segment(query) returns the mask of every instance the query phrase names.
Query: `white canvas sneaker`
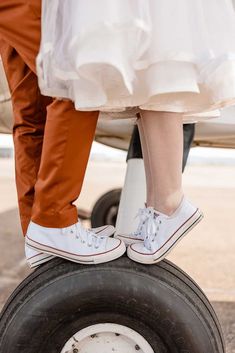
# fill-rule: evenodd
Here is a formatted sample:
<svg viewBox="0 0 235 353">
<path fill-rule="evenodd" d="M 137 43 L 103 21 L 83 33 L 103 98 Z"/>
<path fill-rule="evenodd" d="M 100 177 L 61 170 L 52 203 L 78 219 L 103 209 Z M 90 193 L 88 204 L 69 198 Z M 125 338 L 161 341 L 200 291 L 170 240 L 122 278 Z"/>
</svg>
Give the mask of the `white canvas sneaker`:
<svg viewBox="0 0 235 353">
<path fill-rule="evenodd" d="M 141 244 L 144 240 L 145 236 L 145 228 L 147 220 L 151 215 L 151 214 L 150 210 L 146 207 L 146 203 L 144 208 L 139 208 L 139 209 L 136 215 L 139 219 L 139 223 L 136 230 L 132 233 L 128 234 L 115 234 L 114 237 L 119 239 L 123 241 L 127 245 L 125 246 L 131 245 L 131 244 L 140 242 Z"/>
<path fill-rule="evenodd" d="M 50 255 L 58 256 L 71 261 L 84 264 L 96 264 L 111 261 L 123 255 L 126 249 L 124 244 L 121 240 L 95 234 L 94 232 L 89 229 L 85 229 L 80 222 L 68 227 L 62 228 L 51 228 L 43 227 L 31 221 L 29 225 L 25 239 L 26 245 L 35 250 Z"/>
<path fill-rule="evenodd" d="M 99 227 L 93 228 L 89 228 L 89 230 L 90 230 L 96 234 L 96 235 L 105 236 L 109 237 L 110 236 L 115 233 L 115 227 L 112 225 L 104 225 Z M 80 221 L 79 219 L 78 221 Z"/>
<path fill-rule="evenodd" d="M 145 229 L 146 232 L 144 242 L 130 245 L 127 252 L 128 256 L 134 261 L 146 264 L 151 264 L 156 263 L 163 259 L 175 246 L 203 217 L 203 213 L 197 207 L 192 205 L 184 196 L 179 206 L 172 215 L 168 216 L 149 207 L 152 215 L 148 219 Z"/>
<path fill-rule="evenodd" d="M 30 268 L 35 268 L 44 263 L 49 261 L 54 258 L 56 257 L 52 255 L 49 255 L 40 251 L 35 250 L 29 247 L 29 246 L 25 244 L 25 253 L 27 262 Z M 94 228 L 90 228 L 90 230 L 94 232 L 96 235 L 103 236 L 110 236 L 114 233 L 115 229 L 115 227 L 111 225 L 106 225 Z"/>
</svg>

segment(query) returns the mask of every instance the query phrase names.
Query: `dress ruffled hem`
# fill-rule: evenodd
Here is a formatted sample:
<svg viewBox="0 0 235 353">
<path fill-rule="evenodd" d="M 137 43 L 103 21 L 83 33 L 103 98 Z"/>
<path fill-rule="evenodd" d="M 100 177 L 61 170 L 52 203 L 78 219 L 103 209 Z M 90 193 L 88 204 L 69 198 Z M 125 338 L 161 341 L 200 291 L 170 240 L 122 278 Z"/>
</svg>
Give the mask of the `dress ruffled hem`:
<svg viewBox="0 0 235 353">
<path fill-rule="evenodd" d="M 141 109 L 182 113 L 185 122 L 201 121 L 210 118 L 210 111 L 213 118 L 218 114 L 217 110 L 235 104 L 235 60 L 229 60 L 221 62 L 212 72 L 211 67 L 216 67 L 211 60 L 211 66 L 207 65 L 209 74 L 204 82 L 199 82 L 200 73 L 195 63 L 177 60 L 158 62 L 138 70 L 125 70 L 118 62 L 112 60 L 100 63 L 85 60 L 78 65 L 76 71 L 70 72 L 65 71 L 57 66 L 50 51 L 43 58 L 39 56 L 37 60 L 39 73 L 39 84 L 43 94 L 63 99 L 71 99 L 75 104 L 76 109 L 82 111 L 90 111 L 97 110 L 108 113 L 114 113 L 109 117 L 115 117 L 115 112 L 123 112 L 122 118 L 130 117 L 130 109 L 127 113 L 126 108 L 134 107 L 133 112 L 137 107 Z M 49 72 L 44 67 L 50 68 L 48 77 L 44 74 Z M 106 75 L 108 75 L 107 85 L 104 84 Z"/>
</svg>

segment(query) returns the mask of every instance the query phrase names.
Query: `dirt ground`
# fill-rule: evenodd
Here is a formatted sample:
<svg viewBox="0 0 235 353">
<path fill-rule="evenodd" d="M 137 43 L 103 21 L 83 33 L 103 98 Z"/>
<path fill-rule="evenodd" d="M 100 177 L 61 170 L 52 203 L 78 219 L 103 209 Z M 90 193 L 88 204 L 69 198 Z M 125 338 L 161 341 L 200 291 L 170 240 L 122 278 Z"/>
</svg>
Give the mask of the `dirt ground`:
<svg viewBox="0 0 235 353">
<path fill-rule="evenodd" d="M 235 166 L 187 166 L 184 176 L 185 194 L 203 210 L 205 218 L 198 224 L 167 258 L 174 262 L 192 277 L 200 286 L 211 301 L 221 322 L 227 346 L 227 353 L 235 353 L 235 236 L 234 232 L 235 226 Z M 0 264 L 0 309 L 12 291 L 30 271 L 27 267 L 24 259 L 23 240 L 21 233 L 17 208 L 16 193 L 12 171 L 12 162 L 5 160 L 0 160 L 0 247 L 1 251 Z"/>
</svg>

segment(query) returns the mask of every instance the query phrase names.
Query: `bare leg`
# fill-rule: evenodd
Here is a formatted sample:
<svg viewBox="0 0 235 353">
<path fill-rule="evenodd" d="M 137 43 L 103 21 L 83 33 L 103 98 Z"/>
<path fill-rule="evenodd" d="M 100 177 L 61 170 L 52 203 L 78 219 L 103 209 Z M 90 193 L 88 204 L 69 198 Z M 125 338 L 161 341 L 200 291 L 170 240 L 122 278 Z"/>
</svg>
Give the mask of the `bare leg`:
<svg viewBox="0 0 235 353">
<path fill-rule="evenodd" d="M 146 178 L 146 192 L 147 190 L 146 197 L 146 201 L 147 207 L 154 205 L 154 188 L 153 179 L 151 173 L 150 163 L 149 156 L 148 152 L 146 148 L 143 148 L 143 146 L 146 146 L 145 136 L 142 125 L 142 120 L 140 116 L 139 116 L 137 120 L 138 129 L 139 131 L 142 149 L 142 151 L 144 163 Z"/>
<path fill-rule="evenodd" d="M 203 218 L 203 214 L 198 207 L 193 205 L 184 195 L 182 188 L 182 170 L 183 148 L 183 123 L 182 114 L 178 113 L 149 111 L 141 110 L 139 119 L 137 123 L 140 128 L 140 137 L 145 163 L 147 183 L 147 200 L 151 202 L 152 209 L 148 208 L 146 212 L 140 212 L 140 222 L 137 230 L 127 236 L 123 235 L 118 236 L 128 245 L 127 253 L 128 257 L 137 262 L 147 264 L 152 264 L 161 261 L 192 228 Z M 164 214 L 157 214 L 153 209 Z"/>
<path fill-rule="evenodd" d="M 161 112 L 142 110 L 140 114 L 140 119 L 138 119 L 138 126 L 140 131 L 141 141 L 147 180 L 147 205 L 153 207 L 157 210 L 168 215 L 172 214 L 179 205 L 183 197 L 182 182 L 182 169 L 183 147 L 183 121 L 181 113 Z"/>
</svg>

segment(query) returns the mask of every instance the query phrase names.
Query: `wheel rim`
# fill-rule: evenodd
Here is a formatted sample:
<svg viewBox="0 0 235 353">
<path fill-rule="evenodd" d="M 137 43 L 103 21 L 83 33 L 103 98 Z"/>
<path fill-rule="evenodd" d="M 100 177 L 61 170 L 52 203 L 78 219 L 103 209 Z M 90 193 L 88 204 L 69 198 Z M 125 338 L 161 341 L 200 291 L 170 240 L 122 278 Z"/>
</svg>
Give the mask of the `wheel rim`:
<svg viewBox="0 0 235 353">
<path fill-rule="evenodd" d="M 60 353 L 90 353 L 97 352 L 108 353 L 112 352 L 119 353 L 154 353 L 153 349 L 143 336 L 134 330 L 128 327 L 122 325 L 108 323 L 100 324 L 92 325 L 83 329 L 79 331 L 68 340 Z"/>
</svg>

